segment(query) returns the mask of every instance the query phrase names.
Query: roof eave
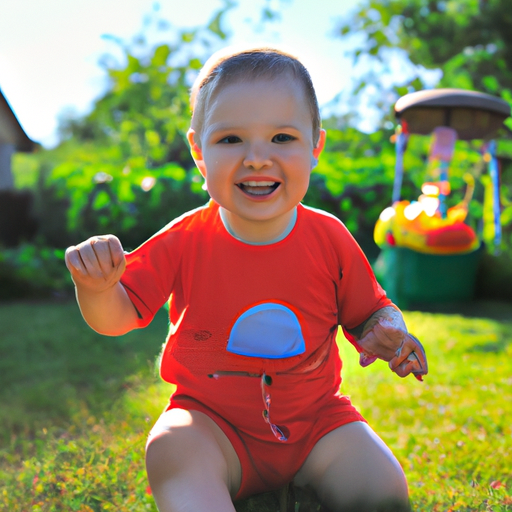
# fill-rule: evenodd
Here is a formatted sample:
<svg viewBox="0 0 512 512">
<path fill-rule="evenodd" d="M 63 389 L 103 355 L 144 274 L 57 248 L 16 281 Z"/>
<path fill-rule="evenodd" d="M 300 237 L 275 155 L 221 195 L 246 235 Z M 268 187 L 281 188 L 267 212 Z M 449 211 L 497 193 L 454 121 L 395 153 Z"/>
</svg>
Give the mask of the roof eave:
<svg viewBox="0 0 512 512">
<path fill-rule="evenodd" d="M 23 152 L 30 152 L 34 151 L 38 144 L 28 137 L 7 100 L 0 89 L 0 117 L 4 120 L 9 137 L 4 141 L 13 145 L 16 151 Z"/>
</svg>

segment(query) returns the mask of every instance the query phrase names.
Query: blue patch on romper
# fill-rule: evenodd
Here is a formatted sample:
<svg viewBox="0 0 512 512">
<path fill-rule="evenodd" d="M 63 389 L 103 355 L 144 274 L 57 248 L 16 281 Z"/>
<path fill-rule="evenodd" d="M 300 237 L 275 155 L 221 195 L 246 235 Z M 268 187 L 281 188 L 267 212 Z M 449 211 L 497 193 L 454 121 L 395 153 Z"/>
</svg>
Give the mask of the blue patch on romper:
<svg viewBox="0 0 512 512">
<path fill-rule="evenodd" d="M 264 303 L 253 307 L 244 312 L 237 320 L 231 330 L 227 346 L 228 351 L 236 354 L 253 357 L 272 358 L 285 358 L 304 353 L 306 348 L 299 320 L 291 309 L 283 305 L 275 303 Z"/>
</svg>

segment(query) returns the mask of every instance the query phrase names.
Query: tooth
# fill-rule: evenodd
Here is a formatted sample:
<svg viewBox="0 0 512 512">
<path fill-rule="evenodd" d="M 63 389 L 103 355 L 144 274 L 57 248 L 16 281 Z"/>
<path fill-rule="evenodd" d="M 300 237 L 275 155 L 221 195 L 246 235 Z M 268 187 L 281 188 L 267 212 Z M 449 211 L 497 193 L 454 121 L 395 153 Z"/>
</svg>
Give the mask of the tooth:
<svg viewBox="0 0 512 512">
<path fill-rule="evenodd" d="M 244 187 L 245 186 L 256 187 L 265 187 L 272 186 L 276 183 L 272 181 L 258 181 L 260 182 L 253 181 L 249 181 L 247 182 L 243 182 Z"/>
</svg>

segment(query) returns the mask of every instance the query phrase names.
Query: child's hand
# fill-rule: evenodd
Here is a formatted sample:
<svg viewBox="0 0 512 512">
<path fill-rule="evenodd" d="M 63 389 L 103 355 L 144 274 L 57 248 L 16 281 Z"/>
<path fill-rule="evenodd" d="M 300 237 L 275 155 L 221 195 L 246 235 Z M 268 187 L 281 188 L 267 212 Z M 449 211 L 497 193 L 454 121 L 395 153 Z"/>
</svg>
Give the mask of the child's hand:
<svg viewBox="0 0 512 512">
<path fill-rule="evenodd" d="M 428 374 L 428 363 L 424 349 L 421 343 L 416 337 L 409 333 L 408 333 L 404 341 L 397 351 L 394 358 L 389 363 L 391 370 L 401 377 L 405 377 L 412 372 L 415 377 L 422 382 L 423 376 Z M 404 349 L 411 349 L 407 357 L 404 356 Z"/>
<path fill-rule="evenodd" d="M 76 246 L 71 246 L 66 250 L 65 259 L 66 265 L 72 276 L 74 283 L 79 287 L 86 290 L 97 293 L 101 292 L 115 285 L 120 279 L 125 269 L 126 263 L 123 248 L 118 238 L 113 235 L 105 235 L 92 237 Z"/>
<path fill-rule="evenodd" d="M 423 348 L 420 342 L 416 338 L 384 319 L 380 319 L 373 326 L 358 342 L 363 350 L 360 357 L 360 362 L 362 366 L 366 366 L 370 364 L 377 358 L 389 361 L 389 366 L 391 370 L 401 377 L 405 377 L 412 372 L 420 381 L 422 375 L 428 374 L 428 366 L 426 356 Z"/>
</svg>

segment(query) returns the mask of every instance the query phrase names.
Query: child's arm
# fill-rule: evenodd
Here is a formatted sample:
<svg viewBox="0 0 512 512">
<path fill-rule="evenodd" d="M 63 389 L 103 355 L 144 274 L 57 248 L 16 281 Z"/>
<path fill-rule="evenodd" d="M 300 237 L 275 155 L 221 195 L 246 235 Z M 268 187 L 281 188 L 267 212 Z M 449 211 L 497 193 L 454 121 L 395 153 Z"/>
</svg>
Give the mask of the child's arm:
<svg viewBox="0 0 512 512">
<path fill-rule="evenodd" d="M 65 261 L 75 284 L 77 300 L 82 314 L 89 327 L 102 334 L 112 336 L 121 335 L 138 327 L 138 317 L 137 312 L 120 281 L 126 265 L 123 249 L 119 240 L 114 235 L 104 235 L 90 238 L 76 246 L 69 247 L 66 252 Z"/>
<path fill-rule="evenodd" d="M 376 311 L 367 321 L 357 328 L 349 332 L 356 339 L 357 343 L 362 350 L 360 361 L 363 366 L 370 364 L 377 358 L 389 361 L 389 368 L 402 378 L 412 373 L 419 379 L 429 371 L 425 353 L 421 344 L 418 340 L 408 333 L 402 314 L 397 308 L 389 306 Z"/>
</svg>

